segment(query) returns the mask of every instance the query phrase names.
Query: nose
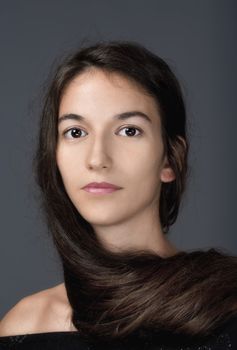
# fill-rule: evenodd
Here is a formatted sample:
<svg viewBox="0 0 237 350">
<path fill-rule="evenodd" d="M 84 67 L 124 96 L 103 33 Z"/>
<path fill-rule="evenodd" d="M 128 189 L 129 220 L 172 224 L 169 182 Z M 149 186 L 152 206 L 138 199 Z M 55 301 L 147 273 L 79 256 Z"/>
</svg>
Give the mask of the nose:
<svg viewBox="0 0 237 350">
<path fill-rule="evenodd" d="M 89 150 L 87 160 L 87 165 L 89 169 L 95 169 L 106 168 L 110 167 L 112 160 L 109 154 L 109 148 L 110 150 L 108 143 L 105 138 L 98 138 L 98 139 L 94 141 Z"/>
</svg>

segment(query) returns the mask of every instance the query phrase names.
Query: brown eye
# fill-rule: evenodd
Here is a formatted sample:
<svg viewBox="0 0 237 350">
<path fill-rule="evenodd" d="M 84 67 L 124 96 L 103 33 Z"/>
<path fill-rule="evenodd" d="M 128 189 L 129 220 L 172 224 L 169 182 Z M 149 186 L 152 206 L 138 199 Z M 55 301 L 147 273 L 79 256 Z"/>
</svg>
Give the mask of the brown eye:
<svg viewBox="0 0 237 350">
<path fill-rule="evenodd" d="M 120 129 L 122 130 L 124 129 L 127 136 L 132 137 L 130 136 L 140 136 L 142 134 L 142 130 L 139 129 L 135 127 L 131 126 L 127 126 L 127 127 Z M 135 129 L 136 130 L 137 130 L 141 133 L 137 135 L 135 135 L 136 133 Z"/>
<path fill-rule="evenodd" d="M 73 139 L 80 138 L 82 137 L 82 133 L 85 132 L 85 131 L 80 128 L 74 127 L 69 129 L 63 133 L 64 137 L 68 139 Z M 144 132 L 136 127 L 132 126 L 127 126 L 119 130 L 125 130 L 125 136 L 133 137 L 134 136 L 138 137 L 139 136 Z M 136 131 L 140 132 L 138 133 L 140 134 L 136 134 Z M 71 136 L 66 136 L 66 135 L 70 135 Z"/>
<path fill-rule="evenodd" d="M 64 132 L 64 135 L 70 134 L 72 137 L 73 138 L 81 138 L 82 131 L 83 132 L 85 131 L 81 130 L 83 129 L 77 128 L 73 127 L 75 128 L 71 128 Z M 67 137 L 65 138 L 69 138 L 71 137 Z"/>
</svg>

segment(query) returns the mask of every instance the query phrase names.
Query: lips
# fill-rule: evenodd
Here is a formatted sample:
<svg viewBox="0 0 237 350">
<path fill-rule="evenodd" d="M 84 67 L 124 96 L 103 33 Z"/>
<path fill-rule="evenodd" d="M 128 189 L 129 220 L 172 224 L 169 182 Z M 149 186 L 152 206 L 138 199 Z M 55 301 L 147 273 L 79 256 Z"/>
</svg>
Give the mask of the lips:
<svg viewBox="0 0 237 350">
<path fill-rule="evenodd" d="M 104 182 L 99 182 L 101 183 L 95 182 L 91 182 L 93 183 L 88 183 L 85 187 L 84 185 L 83 189 L 95 188 L 93 189 L 120 189 L 122 188 L 118 186 L 110 183 Z"/>
</svg>

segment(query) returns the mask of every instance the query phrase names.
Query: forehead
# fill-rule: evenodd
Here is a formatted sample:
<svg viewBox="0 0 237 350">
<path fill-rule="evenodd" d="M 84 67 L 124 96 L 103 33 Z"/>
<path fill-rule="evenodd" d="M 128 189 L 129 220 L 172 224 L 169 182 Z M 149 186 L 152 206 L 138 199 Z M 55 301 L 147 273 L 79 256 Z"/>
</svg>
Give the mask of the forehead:
<svg viewBox="0 0 237 350">
<path fill-rule="evenodd" d="M 88 88 L 88 89 L 94 85 L 94 87 L 103 85 L 104 88 L 123 89 L 125 88 L 129 90 L 134 91 L 134 93 L 138 93 L 146 95 L 149 95 L 145 88 L 138 82 L 122 73 L 113 71 L 109 71 L 104 69 L 93 67 L 87 69 L 81 73 L 77 75 L 70 81 L 65 90 L 65 94 L 69 90 L 80 86 L 81 90 Z"/>
<path fill-rule="evenodd" d="M 112 105 L 116 108 L 123 107 L 123 103 L 128 107 L 134 105 L 147 108 L 151 107 L 156 108 L 157 104 L 154 97 L 149 94 L 140 84 L 121 74 L 116 72 L 110 72 L 93 68 L 82 73 L 72 79 L 64 89 L 60 103 L 60 109 L 78 104 L 78 107 L 86 105 L 88 108 L 93 105 L 97 105 L 97 108 Z"/>
</svg>

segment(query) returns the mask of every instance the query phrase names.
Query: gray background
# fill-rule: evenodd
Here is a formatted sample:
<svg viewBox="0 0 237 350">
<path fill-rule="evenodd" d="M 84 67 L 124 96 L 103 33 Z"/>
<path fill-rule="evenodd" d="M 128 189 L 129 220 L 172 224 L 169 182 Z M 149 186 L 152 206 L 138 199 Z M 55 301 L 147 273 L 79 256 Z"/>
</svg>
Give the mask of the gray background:
<svg viewBox="0 0 237 350">
<path fill-rule="evenodd" d="M 91 44 L 100 39 L 122 39 L 138 41 L 167 61 L 176 74 L 182 84 L 187 107 L 189 132 L 191 139 L 190 157 L 191 173 L 189 184 L 178 218 L 169 235 L 170 239 L 181 249 L 191 250 L 201 248 L 217 247 L 228 253 L 237 254 L 236 226 L 236 147 L 235 143 L 236 129 L 236 44 L 237 10 L 236 1 L 198 0 L 160 1 L 156 0 L 110 1 L 36 0 L 6 1 L 1 0 L 0 4 L 1 82 L 1 148 L 1 229 L 0 262 L 1 283 L 0 294 L 0 317 L 23 297 L 62 282 L 62 274 L 56 252 L 49 238 L 38 207 L 31 166 L 31 159 L 34 150 L 41 90 L 55 59 L 70 49 L 78 47 L 82 41 Z"/>
</svg>

